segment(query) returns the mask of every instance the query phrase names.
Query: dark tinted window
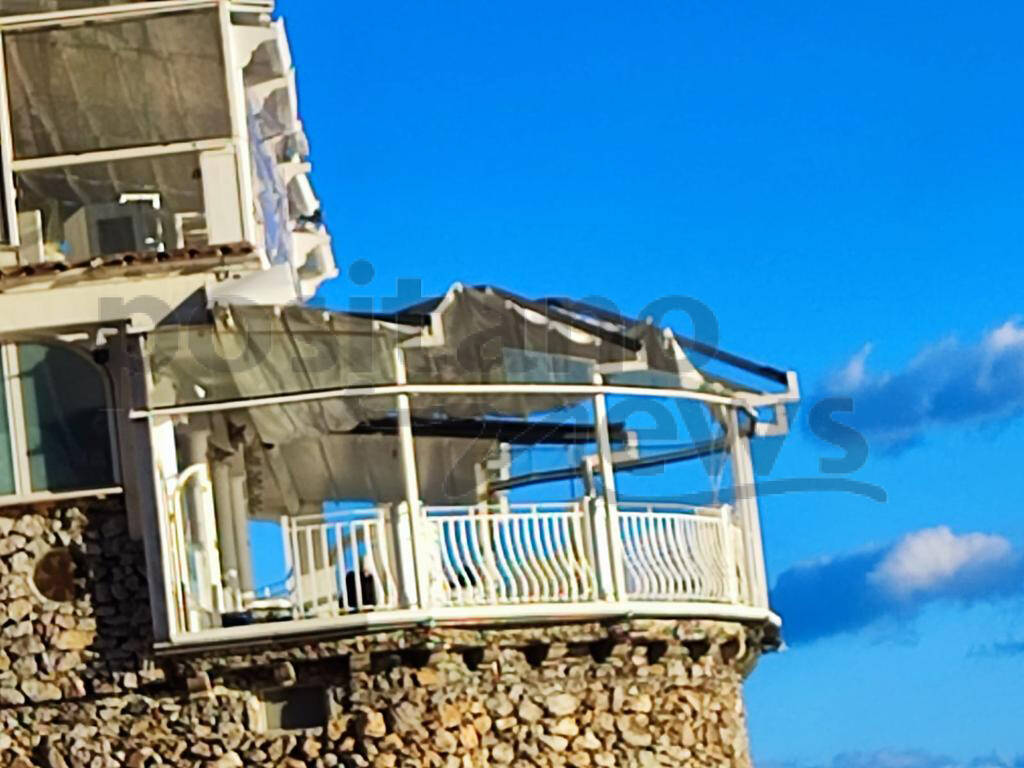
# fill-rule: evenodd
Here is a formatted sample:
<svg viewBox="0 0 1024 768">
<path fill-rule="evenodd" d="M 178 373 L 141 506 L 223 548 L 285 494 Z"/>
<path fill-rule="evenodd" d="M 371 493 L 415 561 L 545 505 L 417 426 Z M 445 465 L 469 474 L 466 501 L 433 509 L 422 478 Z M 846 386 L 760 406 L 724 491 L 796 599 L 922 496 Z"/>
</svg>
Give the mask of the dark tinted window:
<svg viewBox="0 0 1024 768">
<path fill-rule="evenodd" d="M 37 344 L 21 344 L 18 350 L 31 485 L 34 491 L 63 491 L 114 486 L 114 478 L 107 394 L 102 372 L 83 356 L 66 348 Z"/>
</svg>

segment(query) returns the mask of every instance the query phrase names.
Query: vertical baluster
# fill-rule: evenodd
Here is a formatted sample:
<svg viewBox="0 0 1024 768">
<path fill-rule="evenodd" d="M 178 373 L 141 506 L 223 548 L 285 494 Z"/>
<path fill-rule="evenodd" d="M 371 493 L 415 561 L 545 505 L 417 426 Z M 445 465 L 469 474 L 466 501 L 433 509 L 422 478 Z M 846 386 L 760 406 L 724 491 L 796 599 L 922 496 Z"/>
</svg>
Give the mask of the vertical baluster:
<svg viewBox="0 0 1024 768">
<path fill-rule="evenodd" d="M 543 575 L 536 561 L 536 555 L 532 542 L 533 531 L 529 516 L 517 513 L 514 518 L 516 522 L 515 530 L 519 546 L 523 554 L 522 561 L 529 577 L 531 578 L 531 591 L 528 597 L 528 602 L 537 602 L 546 591 L 546 586 Z"/>
<path fill-rule="evenodd" d="M 324 594 L 330 591 L 327 581 L 331 559 L 331 549 L 327 541 L 327 523 L 317 523 L 315 530 L 318 535 L 315 539 L 313 545 L 320 558 L 312 563 L 315 569 L 316 601 L 315 609 L 318 612 L 322 605 L 330 600 L 330 594 Z"/>
<path fill-rule="evenodd" d="M 580 579 L 582 587 L 581 595 L 583 599 L 593 599 L 597 598 L 596 575 L 594 564 L 595 557 L 594 552 L 595 543 L 594 538 L 597 534 L 596 528 L 589 524 L 589 510 L 582 505 L 578 503 L 574 507 L 574 511 L 571 520 L 571 534 L 575 557 L 580 569 Z"/>
<path fill-rule="evenodd" d="M 637 597 L 643 590 L 643 578 L 631 538 L 633 513 L 627 513 L 619 512 L 617 526 L 618 530 L 613 532 L 619 543 L 623 564 L 629 575 L 631 584 L 627 584 L 625 594 L 631 597 Z"/>
<path fill-rule="evenodd" d="M 382 594 L 383 599 L 378 602 L 382 605 L 391 608 L 397 604 L 397 585 L 391 564 L 388 544 L 390 540 L 388 510 L 384 507 L 379 507 L 376 511 L 377 516 L 376 529 L 376 544 L 377 554 L 382 570 L 385 590 Z"/>
<path fill-rule="evenodd" d="M 306 571 L 303 576 L 304 582 L 304 589 L 307 594 L 306 599 L 308 606 L 303 605 L 304 615 L 309 616 L 313 613 L 316 603 L 316 594 L 314 545 L 312 531 L 308 525 L 304 525 L 301 532 L 302 534 L 303 548 L 306 556 Z"/>
<path fill-rule="evenodd" d="M 692 516 L 686 515 L 680 517 L 673 531 L 673 538 L 674 546 L 683 576 L 683 594 L 688 597 L 694 596 L 697 592 L 696 585 L 697 578 L 693 561 L 693 553 L 688 543 L 687 532 L 692 525 Z"/>
<path fill-rule="evenodd" d="M 282 516 L 280 519 L 280 524 L 286 576 L 285 583 L 285 589 L 288 595 L 289 600 L 292 604 L 292 618 L 295 618 L 294 611 L 294 595 L 293 597 L 295 578 L 295 565 L 291 543 L 290 525 L 288 516 Z"/>
<path fill-rule="evenodd" d="M 668 599 L 676 599 L 682 594 L 682 577 L 677 567 L 677 563 L 669 544 L 669 530 L 674 524 L 677 513 L 667 512 L 662 515 L 658 521 L 656 519 L 658 548 L 667 575 L 668 585 Z"/>
<path fill-rule="evenodd" d="M 684 599 L 687 592 L 687 579 L 682 558 L 679 551 L 676 535 L 676 531 L 679 525 L 685 522 L 686 515 L 682 513 L 666 515 L 663 532 L 666 555 L 671 564 L 675 585 L 673 593 L 673 599 Z"/>
<path fill-rule="evenodd" d="M 519 602 L 523 591 L 524 580 L 516 562 L 509 529 L 509 520 L 507 515 L 495 516 L 495 532 L 498 545 L 496 552 L 505 574 L 504 579 L 507 583 L 507 600 L 514 603 Z"/>
<path fill-rule="evenodd" d="M 489 534 L 485 527 L 489 517 L 486 508 L 480 513 L 467 522 L 467 541 L 472 561 L 479 575 L 480 580 L 476 587 L 475 598 L 479 603 L 487 605 L 495 605 L 497 597 L 490 557 L 487 553 L 486 544 L 490 538 Z"/>
<path fill-rule="evenodd" d="M 446 543 L 456 575 L 455 586 L 458 595 L 457 602 L 461 605 L 468 605 L 467 594 L 467 570 L 462 558 L 460 541 L 461 521 L 460 517 L 456 515 L 451 518 L 448 525 L 449 539 Z"/>
<path fill-rule="evenodd" d="M 349 601 L 347 593 L 347 584 L 344 551 L 344 543 L 342 523 L 340 521 L 335 523 L 333 527 L 334 539 L 334 548 L 335 566 L 333 570 L 340 598 L 333 601 L 334 612 L 349 613 Z"/>
<path fill-rule="evenodd" d="M 705 569 L 706 579 L 705 596 L 710 599 L 720 599 L 723 593 L 721 576 L 722 572 L 720 553 L 718 551 L 718 538 L 715 522 L 702 518 L 700 528 L 701 544 L 703 555 L 702 561 Z"/>
<path fill-rule="evenodd" d="M 645 534 L 643 542 L 647 552 L 655 582 L 655 599 L 666 599 L 670 596 L 671 588 L 670 578 L 664 566 L 659 549 L 658 531 L 659 521 L 659 515 L 654 510 L 653 505 L 648 505 L 648 510 L 645 519 Z"/>
<path fill-rule="evenodd" d="M 500 569 L 498 559 L 498 549 L 501 545 L 497 533 L 497 527 L 498 519 L 491 513 L 489 508 L 485 506 L 482 511 L 481 519 L 478 524 L 483 534 L 481 542 L 478 538 L 478 542 L 483 548 L 483 552 L 488 579 L 488 589 L 487 596 L 490 603 L 495 604 L 506 602 L 507 598 L 507 589 L 504 576 Z"/>
<path fill-rule="evenodd" d="M 378 562 L 378 554 L 375 542 L 378 538 L 377 524 L 376 520 L 367 520 L 361 525 L 362 545 L 365 554 L 364 559 L 367 564 L 373 589 L 372 599 L 368 603 L 368 610 L 376 610 L 386 603 L 387 595 Z"/>
<path fill-rule="evenodd" d="M 645 546 L 647 515 L 642 512 L 634 515 L 630 518 L 631 528 L 631 540 L 637 559 L 639 571 L 642 577 L 642 583 L 641 596 L 645 599 L 651 599 L 656 591 L 657 587 L 657 582 L 652 570 L 647 551 Z"/>
<path fill-rule="evenodd" d="M 539 562 L 542 571 L 545 577 L 546 586 L 544 599 L 559 600 L 561 595 L 561 585 L 558 578 L 557 571 L 553 563 L 553 550 L 549 535 L 547 524 L 547 513 L 541 513 L 535 505 L 530 512 L 531 520 L 534 531 L 533 537 L 536 542 L 537 549 L 541 554 Z"/>
<path fill-rule="evenodd" d="M 444 575 L 443 582 L 447 604 L 458 604 L 459 600 L 458 583 L 458 573 L 452 560 L 450 544 L 451 537 L 450 526 L 452 521 L 446 517 L 438 517 L 439 544 Z"/>
<path fill-rule="evenodd" d="M 526 602 L 533 602 L 540 591 L 540 586 L 526 550 L 523 543 L 522 530 L 522 515 L 510 513 L 510 521 L 515 548 L 514 549 L 516 557 L 525 576 L 528 585 L 523 597 Z"/>
<path fill-rule="evenodd" d="M 469 601 L 473 604 L 478 604 L 481 600 L 481 591 L 484 585 L 476 567 L 476 559 L 472 547 L 472 543 L 470 539 L 473 529 L 473 523 L 468 515 L 460 521 L 461 532 L 460 543 L 466 570 L 467 591 L 469 595 Z"/>
<path fill-rule="evenodd" d="M 302 561 L 298 525 L 291 521 L 288 525 L 289 533 L 289 543 L 293 568 L 292 574 L 293 582 L 292 590 L 293 594 L 293 617 L 300 618 L 304 615 L 304 586 L 302 582 Z"/>
<path fill-rule="evenodd" d="M 574 602 L 579 599 L 579 592 L 575 566 L 571 559 L 571 552 L 567 534 L 567 527 L 570 513 L 557 512 L 552 514 L 549 523 L 555 548 L 556 561 L 560 564 L 562 577 L 565 587 L 563 598 Z"/>
</svg>

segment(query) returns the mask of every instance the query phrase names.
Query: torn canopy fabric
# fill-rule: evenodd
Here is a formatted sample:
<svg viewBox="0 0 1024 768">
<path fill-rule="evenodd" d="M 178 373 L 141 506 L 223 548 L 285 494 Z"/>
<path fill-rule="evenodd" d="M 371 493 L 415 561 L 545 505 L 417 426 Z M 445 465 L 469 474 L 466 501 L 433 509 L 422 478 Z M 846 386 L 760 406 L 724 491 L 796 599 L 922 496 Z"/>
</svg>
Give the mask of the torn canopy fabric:
<svg viewBox="0 0 1024 768">
<path fill-rule="evenodd" d="M 597 365 L 653 369 L 664 387 L 698 388 L 704 382 L 671 337 L 646 324 L 613 334 L 553 319 L 534 308 L 487 289 L 456 286 L 437 302 L 386 319 L 298 307 L 229 306 L 215 309 L 210 324 L 161 326 L 146 336 L 146 356 L 152 379 L 149 404 L 154 408 L 231 402 L 221 415 L 238 441 L 232 450 L 244 450 L 251 487 L 261 486 L 262 514 L 295 513 L 305 504 L 338 499 L 401 500 L 405 495 L 395 435 L 352 434 L 361 425 L 395 417 L 395 396 L 358 396 L 245 406 L 240 401 L 346 388 L 395 385 L 397 378 L 395 349 L 402 348 L 409 384 L 592 384 Z M 496 447 L 492 439 L 417 436 L 416 451 L 422 501 L 434 504 L 466 503 L 476 497 L 475 467 Z M 584 397 L 540 392 L 527 394 L 429 394 L 410 397 L 413 417 L 432 421 L 505 417 L 524 418 L 572 407 Z"/>
<path fill-rule="evenodd" d="M 297 307 L 232 306 L 216 308 L 210 324 L 162 326 L 149 333 L 145 347 L 152 379 L 150 406 L 155 408 L 291 395 L 340 388 L 387 386 L 396 384 L 395 349 L 402 348 L 409 384 L 591 384 L 598 366 L 655 371 L 662 388 L 700 389 L 706 383 L 671 336 L 648 324 L 639 324 L 615 334 L 553 319 L 527 305 L 487 289 L 457 286 L 428 307 L 386 318 Z M 412 402 L 413 414 L 427 418 L 474 418 L 499 415 L 523 417 L 572 405 L 574 397 L 537 391 L 526 395 L 417 395 Z M 276 443 L 298 431 L 309 435 L 348 431 L 379 410 L 360 398 L 346 398 L 340 407 L 318 403 L 308 417 L 289 416 L 287 432 L 276 434 L 268 424 L 266 441 Z M 264 413 L 257 420 L 266 423 L 272 418 Z"/>
<path fill-rule="evenodd" d="M 368 500 L 376 504 L 397 504 L 407 498 L 398 440 L 394 435 L 348 434 L 301 438 L 279 447 L 252 445 L 244 452 L 251 514 L 254 518 L 272 520 L 284 514 L 295 515 L 328 501 Z M 496 447 L 494 441 L 457 438 L 419 437 L 414 439 L 420 500 L 429 505 L 471 504 L 477 502 L 476 468 L 492 454 Z"/>
</svg>

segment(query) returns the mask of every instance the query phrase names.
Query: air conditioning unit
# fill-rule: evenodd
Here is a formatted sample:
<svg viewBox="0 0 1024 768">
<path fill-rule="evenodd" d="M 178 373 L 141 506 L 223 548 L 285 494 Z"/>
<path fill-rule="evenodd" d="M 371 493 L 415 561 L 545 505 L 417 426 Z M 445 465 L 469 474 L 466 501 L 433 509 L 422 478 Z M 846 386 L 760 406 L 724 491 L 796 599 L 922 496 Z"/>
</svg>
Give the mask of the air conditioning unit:
<svg viewBox="0 0 1024 768">
<path fill-rule="evenodd" d="M 165 214 L 151 200 L 130 200 L 123 203 L 95 204 L 85 205 L 64 222 L 64 236 L 70 249 L 69 261 L 73 263 L 87 262 L 98 256 L 137 251 L 155 251 L 166 250 L 168 241 L 173 248 L 176 238 L 173 222 L 168 222 Z"/>
</svg>

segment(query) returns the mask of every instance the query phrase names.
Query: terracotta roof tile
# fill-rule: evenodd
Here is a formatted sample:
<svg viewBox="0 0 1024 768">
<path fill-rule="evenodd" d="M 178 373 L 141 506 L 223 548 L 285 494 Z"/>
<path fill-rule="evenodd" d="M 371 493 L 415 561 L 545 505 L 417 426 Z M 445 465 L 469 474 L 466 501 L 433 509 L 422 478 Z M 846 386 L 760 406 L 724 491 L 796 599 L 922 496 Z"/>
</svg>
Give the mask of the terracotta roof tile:
<svg viewBox="0 0 1024 768">
<path fill-rule="evenodd" d="M 0 268 L 0 291 L 36 279 L 51 279 L 65 273 L 77 271 L 86 276 L 102 271 L 161 265 L 174 265 L 178 263 L 219 261 L 224 264 L 237 262 L 253 256 L 257 250 L 249 243 L 241 242 L 198 248 L 188 248 L 165 251 L 135 251 L 94 258 L 90 261 L 74 263 L 56 262 Z"/>
</svg>

